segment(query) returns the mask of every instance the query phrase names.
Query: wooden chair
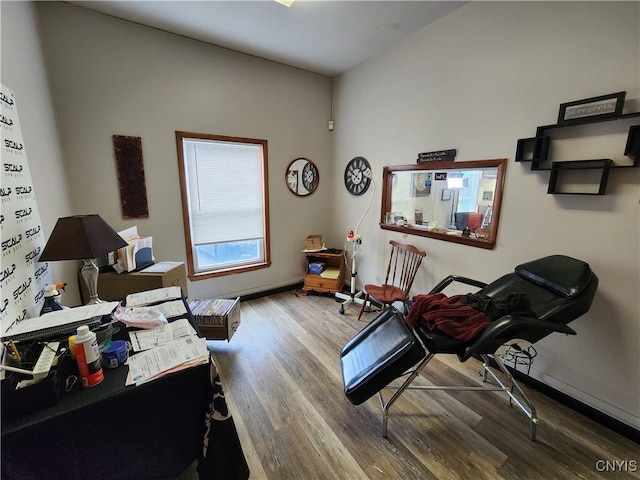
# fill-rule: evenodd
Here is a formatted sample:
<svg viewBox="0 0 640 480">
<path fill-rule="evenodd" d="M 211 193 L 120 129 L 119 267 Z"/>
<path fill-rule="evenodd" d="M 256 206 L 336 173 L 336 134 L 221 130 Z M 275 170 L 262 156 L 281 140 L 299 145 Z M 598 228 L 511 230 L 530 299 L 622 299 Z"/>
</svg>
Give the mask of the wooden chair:
<svg viewBox="0 0 640 480">
<path fill-rule="evenodd" d="M 394 241 L 390 241 L 391 251 L 389 262 L 384 283 L 382 285 L 366 284 L 364 288 L 365 294 L 361 309 L 358 318 L 359 321 L 370 297 L 372 297 L 384 306 L 390 307 L 394 302 L 402 301 L 406 314 L 407 308 L 406 303 L 409 297 L 409 292 L 413 283 L 416 274 L 426 253 L 409 244 L 401 244 Z"/>
</svg>

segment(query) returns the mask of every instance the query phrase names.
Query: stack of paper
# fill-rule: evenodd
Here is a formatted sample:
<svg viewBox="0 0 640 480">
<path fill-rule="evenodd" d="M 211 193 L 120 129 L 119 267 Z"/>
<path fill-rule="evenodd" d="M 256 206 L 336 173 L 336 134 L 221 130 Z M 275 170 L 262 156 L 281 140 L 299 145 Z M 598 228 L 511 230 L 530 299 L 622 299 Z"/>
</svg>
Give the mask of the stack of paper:
<svg viewBox="0 0 640 480">
<path fill-rule="evenodd" d="M 126 384 L 133 384 L 137 386 L 171 373 L 209 362 L 209 353 L 206 343 L 206 339 L 191 335 L 176 339 L 153 348 L 139 352 L 131 356 L 128 361 L 129 373 Z"/>
<path fill-rule="evenodd" d="M 15 341 L 39 339 L 73 332 L 79 325 L 90 325 L 101 322 L 102 316 L 110 314 L 118 306 L 118 302 L 105 302 L 97 304 L 91 304 L 69 309 L 65 309 L 47 313 L 39 317 L 29 318 L 23 320 L 12 324 L 0 336 L 2 340 L 11 340 Z"/>
<path fill-rule="evenodd" d="M 182 298 L 182 292 L 180 286 L 173 286 L 171 287 L 165 287 L 127 295 L 126 302 L 127 307 L 137 307 L 170 300 L 178 299 Z"/>
<path fill-rule="evenodd" d="M 133 350 L 137 352 L 128 359 L 129 370 L 126 385 L 134 384 L 139 385 L 163 376 L 170 373 L 208 362 L 210 357 L 205 338 L 198 337 L 196 331 L 187 318 L 179 318 L 172 322 L 159 325 L 152 329 L 133 331 L 129 332 Z M 147 310 L 151 310 L 162 313 L 167 318 L 182 316 L 188 312 L 183 300 L 181 288 L 173 286 L 128 295 L 126 299 L 127 306 L 134 312 L 143 312 Z"/>
<path fill-rule="evenodd" d="M 142 330 L 129 332 L 132 345 L 134 351 L 138 351 L 145 350 L 156 347 L 181 337 L 188 336 L 197 335 L 196 331 L 186 318 L 182 318 L 173 322 L 160 325 L 150 330 Z"/>
<path fill-rule="evenodd" d="M 167 323 L 167 319 L 184 316 L 188 313 L 186 306 L 182 299 L 181 287 L 166 287 L 157 289 L 128 295 L 126 299 L 127 307 L 118 307 L 114 315 L 115 318 L 130 327 L 143 328 L 154 328 L 160 324 Z"/>
<path fill-rule="evenodd" d="M 331 279 L 338 279 L 340 274 L 340 270 L 338 268 L 334 268 L 330 267 L 323 271 L 320 275 L 321 277 Z"/>
<path fill-rule="evenodd" d="M 138 235 L 137 226 L 135 226 L 117 233 L 129 244 L 125 247 L 118 249 L 117 253 L 118 259 L 117 263 L 112 266 L 117 273 L 130 272 L 153 262 L 152 243 L 152 236 L 142 237 Z"/>
</svg>

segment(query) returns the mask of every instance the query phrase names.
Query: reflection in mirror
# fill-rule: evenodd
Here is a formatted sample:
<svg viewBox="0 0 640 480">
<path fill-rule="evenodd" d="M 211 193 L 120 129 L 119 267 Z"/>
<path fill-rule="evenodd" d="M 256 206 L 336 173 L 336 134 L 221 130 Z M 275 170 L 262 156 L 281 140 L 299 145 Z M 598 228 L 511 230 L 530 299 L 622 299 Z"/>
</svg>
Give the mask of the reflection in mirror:
<svg viewBox="0 0 640 480">
<path fill-rule="evenodd" d="M 311 160 L 304 158 L 295 158 L 288 166 L 286 172 L 286 182 L 288 187 L 291 192 L 298 196 L 305 196 L 314 192 L 318 185 L 319 181 L 319 173 L 317 167 Z"/>
<path fill-rule="evenodd" d="M 381 218 L 381 228 L 490 249 L 494 248 L 498 225 L 506 159 L 459 162 L 433 162 L 410 165 L 385 167 L 384 171 Z"/>
</svg>

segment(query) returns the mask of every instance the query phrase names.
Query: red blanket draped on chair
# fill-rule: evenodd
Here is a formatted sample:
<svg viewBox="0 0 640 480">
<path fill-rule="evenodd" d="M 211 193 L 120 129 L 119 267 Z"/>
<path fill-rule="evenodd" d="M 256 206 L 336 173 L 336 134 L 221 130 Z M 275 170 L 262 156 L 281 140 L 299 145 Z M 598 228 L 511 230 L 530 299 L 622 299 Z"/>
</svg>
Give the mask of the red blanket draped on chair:
<svg viewBox="0 0 640 480">
<path fill-rule="evenodd" d="M 430 331 L 439 331 L 461 341 L 470 341 L 478 335 L 494 321 L 484 313 L 460 301 L 461 295 L 456 295 L 449 297 L 442 293 L 428 295 L 417 295 L 406 318 L 407 324 L 414 328 L 421 324 Z"/>
</svg>

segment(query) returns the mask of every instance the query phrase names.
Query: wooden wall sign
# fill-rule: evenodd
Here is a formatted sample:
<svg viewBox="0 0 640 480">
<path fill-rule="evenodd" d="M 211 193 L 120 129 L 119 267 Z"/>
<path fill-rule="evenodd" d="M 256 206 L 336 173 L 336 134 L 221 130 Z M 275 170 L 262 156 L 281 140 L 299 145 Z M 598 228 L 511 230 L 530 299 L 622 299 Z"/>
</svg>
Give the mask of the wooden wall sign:
<svg viewBox="0 0 640 480">
<path fill-rule="evenodd" d="M 122 217 L 125 219 L 142 218 L 149 218 L 145 178 L 141 142 L 141 137 L 113 135 L 113 141 L 115 152 L 120 196 Z"/>
<path fill-rule="evenodd" d="M 435 162 L 448 161 L 454 161 L 456 154 L 456 149 L 448 149 L 444 150 L 429 152 L 423 152 L 418 154 L 417 163 Z"/>
</svg>

